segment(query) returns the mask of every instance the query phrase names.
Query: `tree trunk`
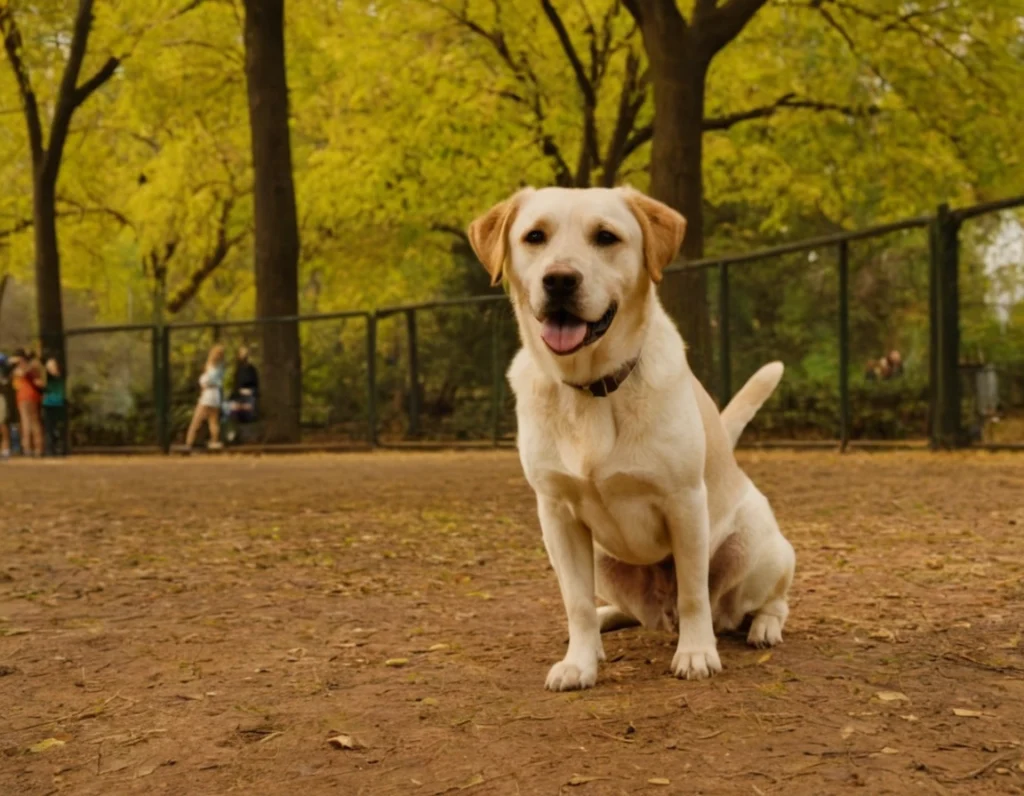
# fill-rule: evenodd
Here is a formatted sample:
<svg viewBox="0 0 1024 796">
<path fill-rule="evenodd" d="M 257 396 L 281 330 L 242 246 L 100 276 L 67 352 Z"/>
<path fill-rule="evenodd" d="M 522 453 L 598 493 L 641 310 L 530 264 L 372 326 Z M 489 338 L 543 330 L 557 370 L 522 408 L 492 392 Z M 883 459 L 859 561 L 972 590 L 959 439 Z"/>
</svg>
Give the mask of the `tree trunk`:
<svg viewBox="0 0 1024 796">
<path fill-rule="evenodd" d="M 674 30 L 672 26 L 654 16 L 642 32 L 651 64 L 656 123 L 654 127 L 651 157 L 651 195 L 679 211 L 687 220 L 687 229 L 682 248 L 685 259 L 691 261 L 703 258 L 704 242 L 702 150 L 705 89 L 708 61 L 700 55 L 694 44 L 692 30 Z M 660 293 L 667 310 L 679 327 L 687 348 L 688 361 L 695 375 L 707 386 L 712 370 L 711 334 L 707 300 L 707 278 L 704 270 L 669 275 L 662 284 Z"/>
<path fill-rule="evenodd" d="M 284 27 L 284 0 L 245 0 L 245 62 L 254 172 L 256 309 L 259 319 L 298 315 L 298 267 L 299 239 L 290 147 L 288 96 L 285 62 Z M 301 404 L 301 356 L 298 326 L 295 322 L 261 323 L 262 348 L 261 413 L 265 419 L 265 439 L 269 442 L 298 442 Z"/>
<path fill-rule="evenodd" d="M 36 262 L 36 297 L 41 355 L 54 354 L 66 373 L 66 361 L 64 341 L 60 260 L 57 234 L 55 201 L 56 193 L 55 178 L 50 177 L 49 170 L 38 169 L 33 182 L 33 215 Z"/>
</svg>

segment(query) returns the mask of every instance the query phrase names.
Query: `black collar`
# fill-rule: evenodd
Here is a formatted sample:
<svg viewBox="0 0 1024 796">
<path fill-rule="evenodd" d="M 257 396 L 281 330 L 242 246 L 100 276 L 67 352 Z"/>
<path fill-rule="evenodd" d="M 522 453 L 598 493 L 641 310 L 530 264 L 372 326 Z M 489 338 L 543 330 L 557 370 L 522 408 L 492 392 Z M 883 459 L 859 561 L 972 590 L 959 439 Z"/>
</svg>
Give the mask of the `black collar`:
<svg viewBox="0 0 1024 796">
<path fill-rule="evenodd" d="M 613 373 L 589 384 L 581 385 L 565 382 L 570 386 L 583 392 L 587 392 L 596 397 L 606 397 L 615 392 L 634 370 L 640 358 L 636 358 L 626 362 Z"/>
</svg>

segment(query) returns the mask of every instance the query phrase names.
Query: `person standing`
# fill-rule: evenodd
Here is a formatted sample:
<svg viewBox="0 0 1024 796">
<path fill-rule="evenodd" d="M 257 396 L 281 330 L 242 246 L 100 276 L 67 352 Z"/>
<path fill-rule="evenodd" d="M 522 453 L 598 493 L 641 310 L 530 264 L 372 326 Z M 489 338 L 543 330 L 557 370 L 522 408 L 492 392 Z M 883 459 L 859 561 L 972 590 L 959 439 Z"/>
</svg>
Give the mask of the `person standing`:
<svg viewBox="0 0 1024 796">
<path fill-rule="evenodd" d="M 13 366 L 6 356 L 0 353 L 0 461 L 5 461 L 10 458 L 11 448 L 10 429 L 8 424 L 14 411 L 15 401 L 10 379 L 10 372 Z"/>
<path fill-rule="evenodd" d="M 201 392 L 185 440 L 186 447 L 190 449 L 194 446 L 195 437 L 204 422 L 208 425 L 210 436 L 208 450 L 220 450 L 223 446 L 219 439 L 222 392 L 224 381 L 224 367 L 225 349 L 223 345 L 217 344 L 210 349 L 204 370 L 199 380 Z"/>
<path fill-rule="evenodd" d="M 43 454 L 43 433 L 41 415 L 41 406 L 42 394 L 45 387 L 45 379 L 38 359 L 34 353 L 29 353 L 19 349 L 15 354 L 16 363 L 13 380 L 20 420 L 21 442 L 22 451 L 27 455 L 38 457 Z"/>
<path fill-rule="evenodd" d="M 65 379 L 57 360 L 51 356 L 45 361 L 46 379 L 42 397 L 42 407 L 45 438 L 45 455 L 50 456 L 65 456 L 66 452 L 64 443 L 67 419 Z"/>
</svg>

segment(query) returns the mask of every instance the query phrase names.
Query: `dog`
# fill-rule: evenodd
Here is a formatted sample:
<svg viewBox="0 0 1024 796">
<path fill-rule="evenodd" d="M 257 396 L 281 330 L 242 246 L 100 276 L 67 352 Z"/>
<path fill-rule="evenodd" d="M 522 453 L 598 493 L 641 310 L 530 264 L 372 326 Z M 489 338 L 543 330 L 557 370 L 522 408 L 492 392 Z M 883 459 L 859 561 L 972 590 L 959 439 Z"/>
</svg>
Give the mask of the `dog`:
<svg viewBox="0 0 1024 796">
<path fill-rule="evenodd" d="M 516 400 L 517 444 L 525 476 L 535 493 L 544 543 L 558 582 L 568 619 L 568 652 L 547 674 L 546 688 L 555 691 L 589 688 L 596 684 L 599 661 L 604 659 L 601 632 L 634 625 L 679 632 L 671 670 L 679 678 L 701 679 L 721 671 L 715 633 L 734 630 L 750 616 L 749 643 L 759 647 L 781 643 L 795 563 L 793 548 L 780 531 L 768 501 L 737 464 L 732 450 L 741 432 L 782 378 L 781 362 L 760 369 L 721 413 L 688 366 L 682 337 L 657 298 L 656 286 L 682 244 L 687 221 L 672 209 L 629 187 L 606 189 L 525 188 L 476 219 L 467 230 L 471 245 L 495 285 L 506 282 L 523 344 L 507 373 Z"/>
</svg>

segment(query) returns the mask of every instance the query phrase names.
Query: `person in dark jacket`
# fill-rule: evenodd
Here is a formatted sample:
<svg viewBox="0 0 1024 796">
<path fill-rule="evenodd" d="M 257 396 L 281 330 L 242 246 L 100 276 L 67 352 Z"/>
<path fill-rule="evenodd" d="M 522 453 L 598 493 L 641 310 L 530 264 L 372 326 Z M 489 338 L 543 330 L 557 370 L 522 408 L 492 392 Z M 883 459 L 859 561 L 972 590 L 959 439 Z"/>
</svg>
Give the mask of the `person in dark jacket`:
<svg viewBox="0 0 1024 796">
<path fill-rule="evenodd" d="M 259 378 L 257 368 L 251 363 L 249 350 L 245 345 L 238 349 L 233 385 L 233 390 L 230 398 L 232 415 L 240 422 L 252 422 L 256 415 L 256 405 L 259 389 Z"/>
</svg>

